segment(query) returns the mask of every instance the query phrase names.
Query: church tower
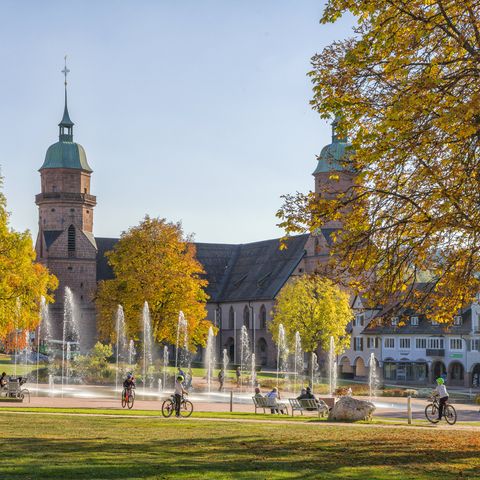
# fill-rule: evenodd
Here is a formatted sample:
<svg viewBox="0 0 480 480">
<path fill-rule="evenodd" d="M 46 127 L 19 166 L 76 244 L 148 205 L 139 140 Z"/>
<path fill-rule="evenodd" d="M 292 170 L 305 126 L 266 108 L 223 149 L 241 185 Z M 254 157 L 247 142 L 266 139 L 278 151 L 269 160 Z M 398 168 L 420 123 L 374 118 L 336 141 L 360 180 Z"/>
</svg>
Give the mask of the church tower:
<svg viewBox="0 0 480 480">
<path fill-rule="evenodd" d="M 36 244 L 37 260 L 46 266 L 59 280 L 59 287 L 55 294 L 55 303 L 50 306 L 50 315 L 53 321 L 53 339 L 62 339 L 62 328 L 65 288 L 69 287 L 72 291 L 75 299 L 81 346 L 82 349 L 90 347 L 95 338 L 95 310 L 93 299 L 96 288 L 96 263 L 97 247 L 93 232 L 93 210 L 96 204 L 96 197 L 90 194 L 90 185 L 92 170 L 89 166 L 84 148 L 73 141 L 73 130 L 74 124 L 69 117 L 67 98 L 67 75 L 69 71 L 65 63 L 65 68 L 62 72 L 65 77 L 65 101 L 63 117 L 59 125 L 59 140 L 48 148 L 43 165 L 39 170 L 41 178 L 41 193 L 36 196 L 36 203 L 39 209 L 39 230 Z"/>
<path fill-rule="evenodd" d="M 326 198 L 333 198 L 337 195 L 347 193 L 354 183 L 355 173 L 352 169 L 349 169 L 347 164 L 350 146 L 346 138 L 342 138 L 337 134 L 338 116 L 332 123 L 332 139 L 331 143 L 322 148 L 320 155 L 317 158 L 318 163 L 313 173 L 315 185 L 314 191 L 319 196 Z M 332 234 L 343 226 L 340 221 L 329 221 L 311 235 L 306 245 L 306 253 L 304 269 L 308 274 L 316 271 L 318 266 L 327 262 L 330 257 L 330 251 L 332 243 Z"/>
</svg>

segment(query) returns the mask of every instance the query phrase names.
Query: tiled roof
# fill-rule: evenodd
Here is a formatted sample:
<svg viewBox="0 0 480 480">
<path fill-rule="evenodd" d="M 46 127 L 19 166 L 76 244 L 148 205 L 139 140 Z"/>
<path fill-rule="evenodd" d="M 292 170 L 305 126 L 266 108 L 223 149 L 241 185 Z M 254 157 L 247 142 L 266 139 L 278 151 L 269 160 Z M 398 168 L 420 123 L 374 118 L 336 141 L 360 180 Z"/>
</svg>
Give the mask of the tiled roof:
<svg viewBox="0 0 480 480">
<path fill-rule="evenodd" d="M 238 245 L 224 244 L 196 243 L 197 259 L 204 267 L 209 284 L 207 290 L 211 302 L 226 302 L 264 300 L 273 299 L 288 279 L 304 255 L 308 235 L 299 235 L 288 239 L 286 249 L 280 250 L 280 240 L 277 239 Z M 108 238 L 96 238 L 98 250 L 97 265 L 97 280 L 104 280 L 113 278 L 113 272 L 105 257 L 105 252 L 113 248 L 118 239 Z"/>
<path fill-rule="evenodd" d="M 442 335 L 446 334 L 455 335 L 461 335 L 470 334 L 472 327 L 472 312 L 470 306 L 462 311 L 462 324 L 458 326 L 452 324 L 446 325 L 433 325 L 429 319 L 424 315 L 415 315 L 414 313 L 404 318 L 400 317 L 400 322 L 405 325 L 397 326 L 391 326 L 391 317 L 384 317 L 382 321 L 377 316 L 378 323 L 373 319 L 362 332 L 363 334 L 370 335 L 407 334 L 436 335 Z M 419 326 L 413 326 L 410 323 L 410 316 L 419 316 Z"/>
</svg>

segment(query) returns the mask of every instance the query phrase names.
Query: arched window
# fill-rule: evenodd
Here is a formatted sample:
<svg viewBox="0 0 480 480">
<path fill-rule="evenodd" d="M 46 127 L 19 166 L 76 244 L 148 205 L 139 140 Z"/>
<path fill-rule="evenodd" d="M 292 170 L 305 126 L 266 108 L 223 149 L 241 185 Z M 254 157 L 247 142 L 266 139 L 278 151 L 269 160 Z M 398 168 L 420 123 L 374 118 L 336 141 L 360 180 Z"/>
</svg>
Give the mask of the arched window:
<svg viewBox="0 0 480 480">
<path fill-rule="evenodd" d="M 220 306 L 218 306 L 216 310 L 216 316 L 215 321 L 216 319 L 216 325 L 214 326 L 221 326 L 222 324 L 222 310 Z"/>
<path fill-rule="evenodd" d="M 267 314 L 265 305 L 262 304 L 261 308 L 260 309 L 260 327 L 261 329 L 265 329 L 267 324 Z"/>
<path fill-rule="evenodd" d="M 250 328 L 250 309 L 248 305 L 247 304 L 244 308 L 243 317 L 243 323 L 247 329 Z"/>
<path fill-rule="evenodd" d="M 235 315 L 233 307 L 231 306 L 229 310 L 229 318 L 228 329 L 229 329 L 233 330 L 235 327 Z"/>
<path fill-rule="evenodd" d="M 76 248 L 75 227 L 71 224 L 68 229 L 67 247 L 69 256 L 73 256 L 75 252 Z"/>
</svg>

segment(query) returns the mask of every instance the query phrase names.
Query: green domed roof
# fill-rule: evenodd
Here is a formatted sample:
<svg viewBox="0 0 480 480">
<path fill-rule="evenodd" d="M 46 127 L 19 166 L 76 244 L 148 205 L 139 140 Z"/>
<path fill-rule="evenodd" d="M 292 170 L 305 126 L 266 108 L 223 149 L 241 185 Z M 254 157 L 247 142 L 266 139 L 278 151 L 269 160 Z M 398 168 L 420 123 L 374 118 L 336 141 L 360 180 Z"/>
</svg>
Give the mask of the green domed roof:
<svg viewBox="0 0 480 480">
<path fill-rule="evenodd" d="M 332 143 L 324 147 L 317 158 L 318 162 L 316 169 L 312 174 L 325 173 L 332 171 L 342 171 L 345 169 L 343 163 L 348 155 L 348 150 L 351 145 L 347 142 L 334 139 Z"/>
<path fill-rule="evenodd" d="M 331 144 L 325 146 L 321 151 L 320 155 L 317 157 L 318 163 L 313 175 L 320 173 L 326 173 L 334 171 L 345 171 L 345 161 L 347 160 L 350 153 L 351 144 L 348 143 L 347 138 L 342 138 L 337 135 L 336 131 L 340 118 L 341 117 L 337 115 L 332 123 L 332 140 Z"/>
<path fill-rule="evenodd" d="M 60 140 L 60 141 L 50 146 L 47 151 L 44 162 L 40 170 L 50 168 L 63 168 L 78 169 L 90 172 L 92 172 L 92 170 L 88 164 L 84 148 L 80 145 L 72 141 L 68 141 Z"/>
</svg>

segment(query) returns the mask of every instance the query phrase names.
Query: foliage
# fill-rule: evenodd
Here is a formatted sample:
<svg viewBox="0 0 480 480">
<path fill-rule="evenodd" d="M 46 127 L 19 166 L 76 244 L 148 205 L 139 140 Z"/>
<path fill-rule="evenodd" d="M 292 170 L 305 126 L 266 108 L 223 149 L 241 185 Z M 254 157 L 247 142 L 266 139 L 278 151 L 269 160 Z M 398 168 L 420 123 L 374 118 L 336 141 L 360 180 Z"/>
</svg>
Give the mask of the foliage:
<svg viewBox="0 0 480 480">
<path fill-rule="evenodd" d="M 76 374 L 88 383 L 101 383 L 112 379 L 114 375 L 113 371 L 109 368 L 108 358 L 112 356 L 113 352 L 111 346 L 97 342 L 92 349 L 87 355 L 80 355 L 75 358 L 73 364 L 73 368 Z"/>
<path fill-rule="evenodd" d="M 318 275 L 304 275 L 295 278 L 286 284 L 278 295 L 273 314 L 273 320 L 268 326 L 274 338 L 278 336 L 279 325 L 283 324 L 290 344 L 294 344 L 294 339 L 296 331 L 300 333 L 303 351 L 313 352 L 319 347 L 328 351 L 331 335 L 334 339 L 337 353 L 341 353 L 349 344 L 349 336 L 344 335 L 347 324 L 353 319 L 353 313 L 349 304 L 349 295 L 342 291 L 329 280 Z"/>
<path fill-rule="evenodd" d="M 353 14 L 357 22 L 353 37 L 333 43 L 312 58 L 313 70 L 310 74 L 314 85 L 313 107 L 324 118 L 340 114 L 339 135 L 350 134 L 352 146 L 345 167 L 356 172 L 356 184 L 344 194 L 331 198 L 327 195 L 302 194 L 286 196 L 284 205 L 278 214 L 287 233 L 314 229 L 332 219 L 343 221 L 344 231 L 338 234 L 335 248 L 336 274 L 344 273 L 348 284 L 369 297 L 374 305 L 385 304 L 396 292 L 404 292 L 402 301 L 417 309 L 428 301 L 431 317 L 440 322 L 450 322 L 458 309 L 471 301 L 480 289 L 480 281 L 477 273 L 480 269 L 480 113 L 480 79 L 478 63 L 480 55 L 480 3 L 475 0 L 449 1 L 405 0 L 329 0 L 322 19 L 322 23 L 333 22 L 346 13 Z M 431 281 L 430 287 L 420 291 L 413 288 L 414 283 L 426 279 Z"/>
<path fill-rule="evenodd" d="M 204 273 L 201 264 L 195 259 L 195 246 L 185 238 L 180 224 L 169 223 L 164 219 L 152 219 L 147 216 L 139 225 L 122 234 L 121 238 L 113 250 L 106 254 L 115 274 L 115 278 L 100 283 L 97 296 L 97 305 L 100 315 L 99 330 L 102 337 L 114 340 L 115 333 L 113 317 L 119 303 L 123 306 L 129 337 L 140 336 L 140 318 L 144 301 L 149 303 L 153 334 L 157 342 L 176 343 L 178 311 L 183 311 L 187 320 L 191 347 L 197 344 L 205 345 L 206 340 L 211 323 L 205 319 L 207 296 L 204 289 L 208 282 L 201 277 Z"/>
<path fill-rule="evenodd" d="M 40 322 L 40 299 L 43 295 L 48 303 L 53 301 L 52 293 L 57 287 L 59 281 L 42 265 L 35 262 L 35 252 L 29 231 L 17 232 L 10 228 L 8 224 L 9 215 L 6 210 L 6 198 L 0 191 L 0 338 L 7 352 L 16 347 L 21 348 L 25 342 L 25 335 L 15 335 L 15 330 L 34 330 Z"/>
</svg>

